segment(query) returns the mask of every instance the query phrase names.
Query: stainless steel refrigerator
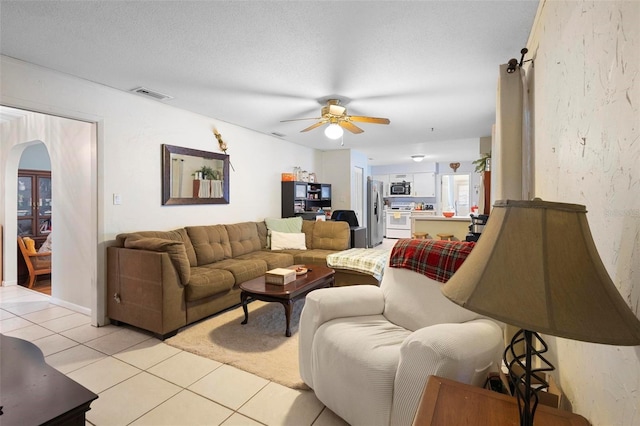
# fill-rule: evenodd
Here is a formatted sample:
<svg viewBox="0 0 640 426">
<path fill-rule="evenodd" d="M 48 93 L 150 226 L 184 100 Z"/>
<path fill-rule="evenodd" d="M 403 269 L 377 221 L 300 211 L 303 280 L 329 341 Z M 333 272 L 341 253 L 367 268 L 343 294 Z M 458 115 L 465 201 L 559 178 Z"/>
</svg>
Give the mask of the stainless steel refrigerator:
<svg viewBox="0 0 640 426">
<path fill-rule="evenodd" d="M 367 247 L 372 248 L 382 243 L 384 231 L 383 200 L 383 182 L 380 181 L 368 180 L 367 185 Z"/>
</svg>

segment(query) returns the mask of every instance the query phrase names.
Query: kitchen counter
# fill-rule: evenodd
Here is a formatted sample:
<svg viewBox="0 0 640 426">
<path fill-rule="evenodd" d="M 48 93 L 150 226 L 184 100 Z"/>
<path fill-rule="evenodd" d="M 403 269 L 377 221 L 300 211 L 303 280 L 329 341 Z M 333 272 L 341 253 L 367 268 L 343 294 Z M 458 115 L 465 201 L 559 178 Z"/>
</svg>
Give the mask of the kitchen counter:
<svg viewBox="0 0 640 426">
<path fill-rule="evenodd" d="M 437 234 L 442 233 L 453 234 L 455 240 L 461 241 L 465 241 L 466 236 L 469 232 L 469 227 L 471 224 L 471 216 L 455 216 L 448 218 L 441 215 L 423 214 L 430 211 L 413 211 L 411 217 L 411 233 L 420 232 L 428 233 L 428 238 L 438 239 Z"/>
<path fill-rule="evenodd" d="M 412 219 L 415 218 L 415 220 L 426 220 L 431 221 L 438 220 L 447 221 L 456 221 L 471 222 L 471 216 L 454 216 L 450 218 L 445 217 L 441 215 L 429 214 L 423 214 L 429 211 L 416 211 L 412 213 Z"/>
</svg>

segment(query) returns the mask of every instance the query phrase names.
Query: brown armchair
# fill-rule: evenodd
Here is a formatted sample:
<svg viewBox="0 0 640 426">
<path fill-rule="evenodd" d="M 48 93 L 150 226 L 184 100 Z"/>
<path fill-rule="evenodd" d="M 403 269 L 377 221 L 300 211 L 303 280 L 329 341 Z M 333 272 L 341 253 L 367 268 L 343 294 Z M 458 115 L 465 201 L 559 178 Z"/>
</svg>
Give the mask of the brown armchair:
<svg viewBox="0 0 640 426">
<path fill-rule="evenodd" d="M 28 269 L 29 275 L 28 288 L 32 288 L 38 275 L 51 274 L 51 252 L 38 253 L 28 251 L 22 237 L 17 237 L 18 245 L 23 256 L 25 262 Z"/>
</svg>

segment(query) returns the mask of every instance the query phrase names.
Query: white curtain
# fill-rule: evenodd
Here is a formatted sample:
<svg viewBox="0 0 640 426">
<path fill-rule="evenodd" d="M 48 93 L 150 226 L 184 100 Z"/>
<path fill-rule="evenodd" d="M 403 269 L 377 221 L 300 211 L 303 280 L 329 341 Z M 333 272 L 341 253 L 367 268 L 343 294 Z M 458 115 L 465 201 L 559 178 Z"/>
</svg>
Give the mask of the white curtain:
<svg viewBox="0 0 640 426">
<path fill-rule="evenodd" d="M 172 158 L 171 177 L 171 192 L 170 196 L 173 198 L 182 198 L 182 184 L 183 168 L 183 164 L 184 160 L 177 158 Z"/>
<path fill-rule="evenodd" d="M 533 154 L 531 136 L 530 104 L 527 94 L 527 79 L 525 71 L 518 65 L 513 73 L 507 73 L 508 64 L 502 64 L 499 69 L 497 96 L 495 133 L 492 144 L 491 189 L 491 205 L 496 200 L 504 200 L 508 199 L 517 200 L 533 198 L 534 193 L 533 182 Z M 513 336 L 519 328 L 507 324 L 505 331 L 505 344 L 509 344 Z M 517 349 L 523 353 L 523 347 Z"/>
</svg>

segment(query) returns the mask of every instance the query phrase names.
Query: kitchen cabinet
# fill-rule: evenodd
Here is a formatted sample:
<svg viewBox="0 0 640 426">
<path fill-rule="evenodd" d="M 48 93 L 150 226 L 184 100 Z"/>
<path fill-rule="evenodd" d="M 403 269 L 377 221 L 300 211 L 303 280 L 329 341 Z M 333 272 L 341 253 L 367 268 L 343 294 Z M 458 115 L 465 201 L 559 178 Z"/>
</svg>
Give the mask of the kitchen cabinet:
<svg viewBox="0 0 640 426">
<path fill-rule="evenodd" d="M 411 195 L 415 197 L 436 197 L 436 178 L 435 173 L 413 173 L 413 184 L 411 190 Z"/>
<path fill-rule="evenodd" d="M 389 175 L 372 175 L 371 178 L 375 181 L 379 181 L 383 182 L 383 197 L 385 197 L 389 195 L 389 184 L 390 180 L 389 179 Z"/>
<path fill-rule="evenodd" d="M 22 169 L 18 171 L 17 206 L 17 220 L 18 236 L 28 236 L 35 240 L 38 247 L 42 244 L 52 229 L 51 224 L 52 195 L 51 178 L 51 171 L 28 170 Z"/>
<path fill-rule="evenodd" d="M 51 230 L 52 189 L 51 182 L 51 172 L 47 171 L 18 169 L 17 196 L 17 235 L 23 237 L 30 237 L 35 241 L 35 245 L 38 249 L 46 239 Z M 19 282 L 24 282 L 29 276 L 27 266 L 16 244 L 17 256 L 17 277 Z"/>
<path fill-rule="evenodd" d="M 406 182 L 413 183 L 414 179 L 414 175 L 412 174 L 390 174 L 389 177 L 389 182 L 392 183 Z"/>
<path fill-rule="evenodd" d="M 331 208 L 331 184 L 290 181 L 283 181 L 281 184 L 281 214 L 283 218 L 299 216 L 307 216 L 309 212 L 314 212 L 321 208 L 324 210 Z"/>
</svg>

